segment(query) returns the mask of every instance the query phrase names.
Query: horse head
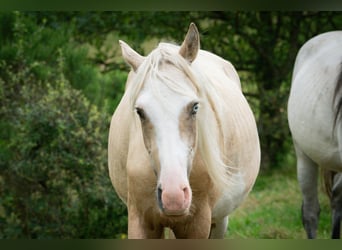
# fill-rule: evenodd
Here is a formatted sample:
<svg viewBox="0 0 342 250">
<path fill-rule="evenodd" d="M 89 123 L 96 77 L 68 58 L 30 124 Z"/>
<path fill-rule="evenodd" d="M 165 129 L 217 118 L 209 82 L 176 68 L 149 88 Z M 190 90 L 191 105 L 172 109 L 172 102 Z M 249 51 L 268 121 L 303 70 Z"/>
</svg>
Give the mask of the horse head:
<svg viewBox="0 0 342 250">
<path fill-rule="evenodd" d="M 183 42 L 176 54 L 161 48 L 157 49 L 146 57 L 140 55 L 124 42 L 120 41 L 123 57 L 135 73 L 136 83 L 142 83 L 134 98 L 134 107 L 136 119 L 140 121 L 145 148 L 149 155 L 154 172 L 157 178 L 156 195 L 157 202 L 162 213 L 169 216 L 177 216 L 189 214 L 192 198 L 192 192 L 189 181 L 190 174 L 197 146 L 197 116 L 200 111 L 201 103 L 188 72 L 184 71 L 196 58 L 200 46 L 198 30 L 195 25 L 191 24 Z"/>
</svg>

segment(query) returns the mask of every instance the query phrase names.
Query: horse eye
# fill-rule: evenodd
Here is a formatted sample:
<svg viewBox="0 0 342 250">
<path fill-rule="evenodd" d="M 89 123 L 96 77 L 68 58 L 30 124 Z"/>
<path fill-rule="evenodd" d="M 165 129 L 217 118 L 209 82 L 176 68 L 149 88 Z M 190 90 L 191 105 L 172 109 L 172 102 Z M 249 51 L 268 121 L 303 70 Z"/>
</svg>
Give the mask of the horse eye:
<svg viewBox="0 0 342 250">
<path fill-rule="evenodd" d="M 140 118 L 144 120 L 145 118 L 145 114 L 143 109 L 137 107 L 136 109 L 136 113 L 138 114 Z"/>
<path fill-rule="evenodd" d="M 191 115 L 196 115 L 199 109 L 199 103 L 197 102 L 193 104 L 191 112 Z"/>
</svg>

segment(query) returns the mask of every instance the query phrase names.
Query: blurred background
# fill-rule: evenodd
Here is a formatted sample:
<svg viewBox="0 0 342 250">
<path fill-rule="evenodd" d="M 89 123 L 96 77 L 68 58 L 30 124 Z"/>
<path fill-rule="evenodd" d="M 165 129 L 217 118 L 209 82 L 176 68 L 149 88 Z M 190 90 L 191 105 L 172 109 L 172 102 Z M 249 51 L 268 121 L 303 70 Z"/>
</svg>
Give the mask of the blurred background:
<svg viewBox="0 0 342 250">
<path fill-rule="evenodd" d="M 342 12 L 237 12 L 0 12 L 0 238 L 125 238 L 127 229 L 127 210 L 116 195 L 110 181 L 107 168 L 107 141 L 110 118 L 121 98 L 129 69 L 121 57 L 118 39 L 124 40 L 140 53 L 146 56 L 161 40 L 181 44 L 191 21 L 195 22 L 201 35 L 201 48 L 212 52 L 230 61 L 236 68 L 240 76 L 243 90 L 255 114 L 261 142 L 262 156 L 261 171 L 254 189 L 242 207 L 232 215 L 227 238 L 305 238 L 300 219 L 300 197 L 296 179 L 295 158 L 287 122 L 286 109 L 294 60 L 300 46 L 313 36 L 331 30 L 342 29 Z M 323 203 L 319 237 L 329 237 L 330 225 L 329 203 L 322 194 Z"/>
</svg>

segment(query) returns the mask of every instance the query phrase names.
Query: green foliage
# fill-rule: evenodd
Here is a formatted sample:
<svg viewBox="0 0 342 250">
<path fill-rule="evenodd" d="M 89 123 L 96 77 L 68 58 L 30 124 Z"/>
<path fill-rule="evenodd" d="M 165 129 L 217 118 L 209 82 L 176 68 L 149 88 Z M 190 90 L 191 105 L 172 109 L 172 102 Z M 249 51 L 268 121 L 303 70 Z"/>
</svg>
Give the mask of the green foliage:
<svg viewBox="0 0 342 250">
<path fill-rule="evenodd" d="M 4 41 L 0 51 L 2 58 L 0 65 L 0 112 L 1 118 L 0 129 L 0 238 L 112 238 L 126 230 L 126 210 L 115 194 L 109 179 L 107 168 L 107 136 L 109 121 L 107 113 L 102 112 L 86 98 L 84 94 L 70 84 L 71 80 L 80 79 L 79 73 L 67 75 L 66 64 L 72 60 L 75 68 L 85 73 L 95 82 L 101 79 L 95 70 L 90 71 L 89 64 L 82 68 L 82 62 L 86 61 L 86 54 L 83 48 L 78 48 L 71 44 L 65 45 L 68 39 L 50 42 L 46 40 L 46 36 L 59 37 L 58 31 L 36 27 L 33 21 L 20 13 L 13 13 L 11 18 L 4 18 L 11 21 L 2 25 L 12 27 L 13 40 Z M 30 29 L 35 30 L 34 34 L 28 35 Z M 12 49 L 13 53 L 5 53 Z M 85 77 L 81 72 L 81 79 Z"/>
<path fill-rule="evenodd" d="M 58 82 L 55 87 L 47 85 L 45 89 L 41 86 L 23 87 L 21 94 L 25 104 L 15 110 L 16 114 L 11 129 L 15 134 L 7 144 L 8 150 L 11 154 L 1 174 L 3 178 L 2 205 L 5 212 L 0 218 L 3 220 L 2 237 L 10 238 L 21 237 L 44 238 L 57 237 L 68 238 L 113 237 L 115 230 L 115 211 L 121 211 L 115 205 L 116 200 L 109 180 L 106 176 L 106 155 L 103 136 L 105 135 L 106 128 L 105 117 L 99 113 L 96 107 L 90 104 L 79 91 L 72 89 L 66 82 Z M 15 232 L 9 227 L 13 222 L 18 224 Z"/>
</svg>

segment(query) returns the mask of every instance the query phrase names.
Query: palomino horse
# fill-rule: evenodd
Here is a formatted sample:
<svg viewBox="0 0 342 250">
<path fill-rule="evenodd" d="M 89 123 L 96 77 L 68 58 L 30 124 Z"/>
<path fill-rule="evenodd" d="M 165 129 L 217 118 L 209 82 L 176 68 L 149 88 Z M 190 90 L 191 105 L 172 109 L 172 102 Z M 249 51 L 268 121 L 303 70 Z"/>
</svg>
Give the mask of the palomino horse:
<svg viewBox="0 0 342 250">
<path fill-rule="evenodd" d="M 128 208 L 128 238 L 162 238 L 165 227 L 171 229 L 176 238 L 223 238 L 227 230 L 228 216 L 245 198 L 253 186 L 259 170 L 260 154 L 259 142 L 255 120 L 250 108 L 242 93 L 239 78 L 234 68 L 230 63 L 215 55 L 199 49 L 199 35 L 195 25 L 191 24 L 181 47 L 174 45 L 162 43 L 146 57 L 141 56 L 125 43 L 120 41 L 123 57 L 132 68 L 127 80 L 125 93 L 112 118 L 109 136 L 109 172 L 116 192 Z"/>
<path fill-rule="evenodd" d="M 319 35 L 306 42 L 300 50 L 297 56 L 294 68 L 291 90 L 288 105 L 288 120 L 293 139 L 297 157 L 297 166 L 298 178 L 303 197 L 302 212 L 302 221 L 308 238 L 315 238 L 318 224 L 319 208 L 317 185 L 319 172 L 318 167 L 322 168 L 325 172 L 325 180 L 328 184 L 328 191 L 331 195 L 332 221 L 332 238 L 340 238 L 340 226 L 342 211 L 342 125 L 341 117 L 342 111 L 342 31 L 335 31 Z"/>
</svg>

